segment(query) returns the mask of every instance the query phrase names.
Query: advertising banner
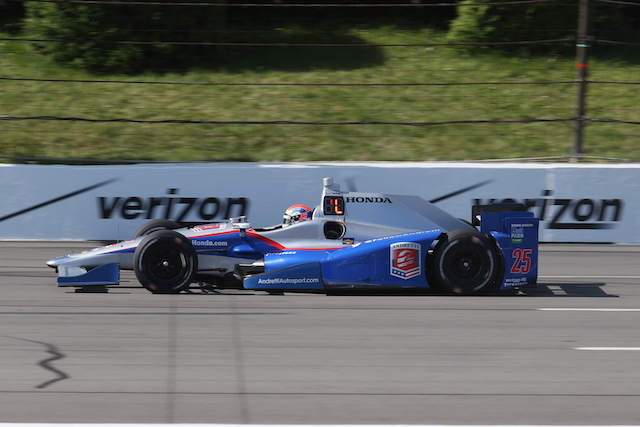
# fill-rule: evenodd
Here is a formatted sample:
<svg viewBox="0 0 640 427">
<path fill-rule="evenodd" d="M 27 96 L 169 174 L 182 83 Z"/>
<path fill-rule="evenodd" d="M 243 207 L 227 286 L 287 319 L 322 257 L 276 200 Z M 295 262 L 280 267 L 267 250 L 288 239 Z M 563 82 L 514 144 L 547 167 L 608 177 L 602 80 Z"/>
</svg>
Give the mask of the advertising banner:
<svg viewBox="0 0 640 427">
<path fill-rule="evenodd" d="M 163 218 L 193 224 L 208 223 L 246 214 L 252 225 L 263 227 L 281 223 L 284 210 L 293 204 L 304 204 L 313 208 L 320 203 L 323 177 L 331 177 L 343 189 L 362 192 L 417 195 L 460 218 L 470 221 L 472 205 L 509 201 L 521 202 L 540 219 L 540 242 L 557 242 L 640 243 L 637 187 L 640 176 L 640 166 L 616 164 L 448 163 L 432 162 L 416 163 L 394 162 L 369 163 L 241 163 L 153 164 L 113 166 L 5 165 L 0 165 L 0 192 L 3 202 L 0 206 L 0 239 L 37 240 L 100 240 L 111 241 L 127 239 L 147 220 Z M 349 203 L 377 203 L 363 198 Z"/>
</svg>

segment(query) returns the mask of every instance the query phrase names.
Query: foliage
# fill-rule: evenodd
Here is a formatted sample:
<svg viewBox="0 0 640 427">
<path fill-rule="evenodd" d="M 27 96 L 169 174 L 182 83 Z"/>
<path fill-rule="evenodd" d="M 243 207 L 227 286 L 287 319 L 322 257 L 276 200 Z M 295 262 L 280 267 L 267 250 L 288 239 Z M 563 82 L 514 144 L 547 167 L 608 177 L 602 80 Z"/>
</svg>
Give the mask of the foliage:
<svg viewBox="0 0 640 427">
<path fill-rule="evenodd" d="M 475 44 L 520 42 L 564 39 L 575 40 L 578 23 L 578 2 L 566 3 L 557 1 L 516 5 L 498 5 L 494 3 L 509 3 L 513 0 L 464 0 L 458 10 L 458 16 L 452 21 L 447 38 L 449 42 Z M 629 22 L 625 18 L 621 8 L 599 4 L 597 9 L 592 6 L 591 19 L 592 31 L 603 32 L 613 29 L 621 30 L 629 27 Z M 556 43 L 536 44 L 507 44 L 495 47 L 503 51 L 526 50 L 535 53 L 561 53 L 573 55 L 575 43 L 569 42 L 561 46 Z M 486 5 L 481 3 L 492 3 Z"/>
<path fill-rule="evenodd" d="M 141 0 L 152 4 L 115 4 L 115 0 L 105 0 L 114 4 L 38 2 L 26 2 L 25 34 L 35 40 L 34 45 L 37 51 L 50 57 L 58 63 L 92 72 L 133 74 L 148 70 L 187 69 L 197 66 L 224 66 L 229 55 L 251 56 L 255 49 L 236 46 L 242 43 L 257 45 L 273 43 L 291 44 L 310 43 L 344 44 L 362 42 L 345 36 L 351 27 L 365 27 L 393 23 L 402 26 L 442 25 L 452 18 L 453 8 L 424 8 L 415 13 L 415 8 L 363 7 L 347 7 L 352 1 L 339 8 L 308 7 L 304 8 L 211 6 L 212 0 L 176 0 L 190 6 L 164 6 L 148 0 Z M 248 3 L 243 0 L 224 0 L 232 4 Z M 274 2 L 262 0 L 254 3 L 266 3 L 272 7 Z M 280 31 L 283 27 L 296 30 L 285 33 Z M 314 40 L 308 40 L 311 32 Z"/>
<path fill-rule="evenodd" d="M 98 43 L 61 43 L 49 51 L 54 42 L 36 43 L 48 56 L 37 54 L 33 45 L 4 27 L 0 46 L 1 112 L 0 155 L 6 161 L 64 159 L 69 162 L 132 161 L 329 161 L 380 160 L 406 161 L 544 157 L 562 156 L 572 153 L 576 92 L 574 59 L 553 53 L 543 54 L 519 49 L 507 55 L 492 48 L 472 55 L 444 45 L 446 33 L 416 23 L 386 23 L 382 18 L 349 26 L 324 9 L 312 23 L 298 10 L 260 15 L 255 7 L 202 19 L 220 19 L 219 25 L 190 35 L 195 40 L 247 41 L 269 43 L 276 46 L 181 47 Z M 594 120 L 586 127 L 586 155 L 639 159 L 637 98 L 640 84 L 588 84 L 587 113 Z M 40 2 L 28 18 L 42 17 L 28 27 L 42 39 L 69 40 L 98 23 L 112 22 L 82 40 L 121 40 L 123 28 L 139 28 L 146 15 L 131 16 L 117 5 L 100 5 L 123 16 L 122 24 L 101 15 L 95 5 L 80 5 Z M 595 81 L 638 82 L 638 47 L 631 45 L 627 57 L 595 52 L 590 60 L 589 77 Z M 466 6 L 475 34 L 489 40 L 505 23 L 487 16 L 495 6 Z M 168 41 L 187 35 L 169 29 L 128 33 L 129 39 Z M 294 43 L 326 43 L 321 47 L 290 46 Z M 565 23 L 568 35 L 575 22 L 575 16 Z M 122 75 L 122 65 L 137 75 Z M 152 65 L 165 68 L 162 74 L 151 70 Z M 52 58 L 79 68 L 62 67 Z M 616 40 L 619 33 L 611 33 L 610 40 Z M 432 8 L 418 9 L 427 15 Z M 524 10 L 537 14 L 536 7 Z"/>
<path fill-rule="evenodd" d="M 21 31 L 22 21 L 24 18 L 24 7 L 23 3 L 15 1 L 10 1 L 6 2 L 0 1 L 0 32 L 5 32 L 9 34 L 19 34 Z"/>
<path fill-rule="evenodd" d="M 205 14 L 200 7 L 189 7 L 131 4 L 49 3 L 29 2 L 26 6 L 25 33 L 31 37 L 40 41 L 33 43 L 38 52 L 49 55 L 57 62 L 96 72 L 109 72 L 132 73 L 155 67 L 164 68 L 175 62 L 190 61 L 202 57 L 212 57 L 201 43 L 214 40 L 217 34 L 206 30 L 217 27 L 224 12 L 224 7 L 207 8 Z M 173 42 L 194 43 L 190 45 L 178 45 Z M 154 44 L 158 42 L 168 42 L 165 44 Z"/>
</svg>

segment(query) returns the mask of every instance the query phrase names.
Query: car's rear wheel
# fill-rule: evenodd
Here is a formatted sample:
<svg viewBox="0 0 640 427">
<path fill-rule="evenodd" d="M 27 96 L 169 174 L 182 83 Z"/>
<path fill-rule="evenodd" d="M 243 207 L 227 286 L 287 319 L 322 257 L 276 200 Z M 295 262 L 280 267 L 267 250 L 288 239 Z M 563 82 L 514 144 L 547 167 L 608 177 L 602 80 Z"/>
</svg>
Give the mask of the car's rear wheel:
<svg viewBox="0 0 640 427">
<path fill-rule="evenodd" d="M 198 269 L 198 260 L 196 251 L 189 240 L 184 236 L 177 232 L 169 230 L 159 230 L 153 232 L 145 237 L 138 246 L 134 254 L 134 271 L 139 281 L 145 288 L 154 293 L 177 293 L 187 288 L 193 281 Z"/>
<path fill-rule="evenodd" d="M 495 290 L 499 285 L 501 262 L 496 245 L 485 235 L 477 231 L 469 229 L 459 229 L 442 236 L 431 254 L 429 280 L 431 285 L 438 290 L 450 293 L 471 295 L 485 293 Z"/>
<path fill-rule="evenodd" d="M 182 227 L 180 224 L 174 221 L 166 219 L 156 219 L 147 222 L 137 229 L 133 237 L 135 238 L 142 236 L 147 235 L 155 231 L 162 230 L 172 230 L 177 229 Z"/>
</svg>

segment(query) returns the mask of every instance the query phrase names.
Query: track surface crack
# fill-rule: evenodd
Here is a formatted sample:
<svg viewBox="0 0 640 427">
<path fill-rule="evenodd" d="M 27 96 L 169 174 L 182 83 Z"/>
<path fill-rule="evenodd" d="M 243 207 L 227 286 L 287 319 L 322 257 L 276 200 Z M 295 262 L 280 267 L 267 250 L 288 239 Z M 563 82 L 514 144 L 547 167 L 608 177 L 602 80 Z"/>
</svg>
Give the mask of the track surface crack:
<svg viewBox="0 0 640 427">
<path fill-rule="evenodd" d="M 21 338 L 10 337 L 19 340 L 34 343 L 41 345 L 45 347 L 45 352 L 51 354 L 52 356 L 38 362 L 38 366 L 40 366 L 44 369 L 52 372 L 57 375 L 57 377 L 39 384 L 34 388 L 42 389 L 47 387 L 56 382 L 69 378 L 71 376 L 51 365 L 50 363 L 63 358 L 67 356 L 60 351 L 55 345 L 43 342 Z"/>
</svg>

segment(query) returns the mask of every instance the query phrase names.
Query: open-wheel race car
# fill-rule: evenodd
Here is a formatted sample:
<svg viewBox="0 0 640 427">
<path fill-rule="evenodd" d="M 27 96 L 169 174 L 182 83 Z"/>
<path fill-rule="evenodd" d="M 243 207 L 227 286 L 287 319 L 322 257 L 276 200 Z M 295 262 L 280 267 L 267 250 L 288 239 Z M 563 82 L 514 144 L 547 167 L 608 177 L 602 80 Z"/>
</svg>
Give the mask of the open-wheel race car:
<svg viewBox="0 0 640 427">
<path fill-rule="evenodd" d="M 133 270 L 141 285 L 153 293 L 176 293 L 188 289 L 193 282 L 214 289 L 232 288 L 284 292 L 338 293 L 342 291 L 408 289 L 434 289 L 438 292 L 457 294 L 479 294 L 533 285 L 537 282 L 538 252 L 538 220 L 520 204 L 495 204 L 472 207 L 472 222 L 459 219 L 417 196 L 342 191 L 332 178 L 324 178 L 320 204 L 308 213 L 308 220 L 262 228 L 255 228 L 243 217 L 186 228 L 170 220 L 153 220 L 143 225 L 132 239 L 87 251 L 52 259 L 46 263 L 58 271 L 57 285 L 88 289 L 119 284 L 121 270 Z"/>
</svg>

